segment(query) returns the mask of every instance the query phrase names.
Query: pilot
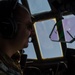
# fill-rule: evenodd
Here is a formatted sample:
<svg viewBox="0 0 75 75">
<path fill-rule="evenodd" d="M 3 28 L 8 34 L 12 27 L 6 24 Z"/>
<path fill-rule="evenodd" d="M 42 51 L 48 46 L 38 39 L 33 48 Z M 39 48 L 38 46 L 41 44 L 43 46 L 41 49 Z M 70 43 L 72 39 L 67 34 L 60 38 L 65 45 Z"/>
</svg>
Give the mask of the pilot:
<svg viewBox="0 0 75 75">
<path fill-rule="evenodd" d="M 12 55 L 16 53 L 18 50 L 22 50 L 23 48 L 27 48 L 28 46 L 28 41 L 29 37 L 31 34 L 31 29 L 32 25 L 31 16 L 29 12 L 22 4 L 18 3 L 18 1 L 16 0 L 1 0 L 0 3 L 0 75 L 22 75 L 22 73 L 21 69 L 17 66 L 16 65 L 12 59 L 11 60 Z M 8 1 L 10 2 L 7 2 Z"/>
</svg>

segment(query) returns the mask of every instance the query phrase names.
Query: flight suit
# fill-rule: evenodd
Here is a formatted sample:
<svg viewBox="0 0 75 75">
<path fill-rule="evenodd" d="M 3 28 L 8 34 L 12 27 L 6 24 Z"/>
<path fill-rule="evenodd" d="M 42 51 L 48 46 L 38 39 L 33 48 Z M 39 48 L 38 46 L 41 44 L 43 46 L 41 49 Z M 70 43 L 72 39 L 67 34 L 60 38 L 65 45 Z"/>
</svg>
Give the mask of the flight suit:
<svg viewBox="0 0 75 75">
<path fill-rule="evenodd" d="M 5 53 L 1 52 L 0 53 L 0 75 L 22 75 L 23 74 L 21 70 L 10 57 L 8 57 Z"/>
</svg>

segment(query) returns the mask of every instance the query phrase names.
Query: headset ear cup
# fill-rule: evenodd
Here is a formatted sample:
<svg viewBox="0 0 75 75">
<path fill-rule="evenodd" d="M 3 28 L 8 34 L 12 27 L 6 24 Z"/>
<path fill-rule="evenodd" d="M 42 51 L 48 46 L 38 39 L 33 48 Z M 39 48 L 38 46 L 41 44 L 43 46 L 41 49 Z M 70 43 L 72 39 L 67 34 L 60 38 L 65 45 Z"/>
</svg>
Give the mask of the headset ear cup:
<svg viewBox="0 0 75 75">
<path fill-rule="evenodd" d="M 5 18 L 1 20 L 0 21 L 0 35 L 4 38 L 9 39 L 14 38 L 17 32 L 17 25 L 15 21 L 13 19 L 9 18 Z"/>
</svg>

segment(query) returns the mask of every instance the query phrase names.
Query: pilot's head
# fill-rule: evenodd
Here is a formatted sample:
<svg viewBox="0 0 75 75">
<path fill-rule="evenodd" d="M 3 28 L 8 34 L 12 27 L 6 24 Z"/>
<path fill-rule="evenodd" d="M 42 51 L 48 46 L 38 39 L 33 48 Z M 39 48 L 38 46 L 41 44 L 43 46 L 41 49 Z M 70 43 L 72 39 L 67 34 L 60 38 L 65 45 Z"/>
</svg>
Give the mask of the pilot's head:
<svg viewBox="0 0 75 75">
<path fill-rule="evenodd" d="M 31 34 L 31 29 L 32 23 L 30 14 L 26 8 L 22 5 L 17 2 L 16 3 L 12 9 L 12 11 L 9 7 L 9 10 L 7 9 L 8 7 L 6 8 L 5 4 L 6 5 L 3 1 L 4 5 L 2 10 L 2 8 L 0 9 L 4 12 L 0 14 L 0 50 L 2 50 L 6 52 L 10 57 L 18 50 L 22 50 L 20 49 L 28 47 L 28 39 Z M 10 5 L 9 3 L 10 7 L 12 7 L 11 4 Z M 13 1 L 15 0 L 11 0 Z M 5 7 L 5 11 L 4 9 Z"/>
</svg>

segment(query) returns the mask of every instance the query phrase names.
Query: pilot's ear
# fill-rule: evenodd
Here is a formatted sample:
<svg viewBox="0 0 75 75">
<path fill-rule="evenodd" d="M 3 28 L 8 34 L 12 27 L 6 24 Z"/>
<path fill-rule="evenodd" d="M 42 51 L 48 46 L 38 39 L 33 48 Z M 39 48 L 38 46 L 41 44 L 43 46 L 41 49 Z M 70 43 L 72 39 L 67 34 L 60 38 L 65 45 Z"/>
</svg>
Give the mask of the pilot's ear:
<svg viewBox="0 0 75 75">
<path fill-rule="evenodd" d="M 14 19 L 12 18 L 2 18 L 4 19 L 0 20 L 0 34 L 1 34 L 3 38 L 8 39 L 14 38 L 16 36 L 17 32 L 17 25 Z"/>
</svg>

